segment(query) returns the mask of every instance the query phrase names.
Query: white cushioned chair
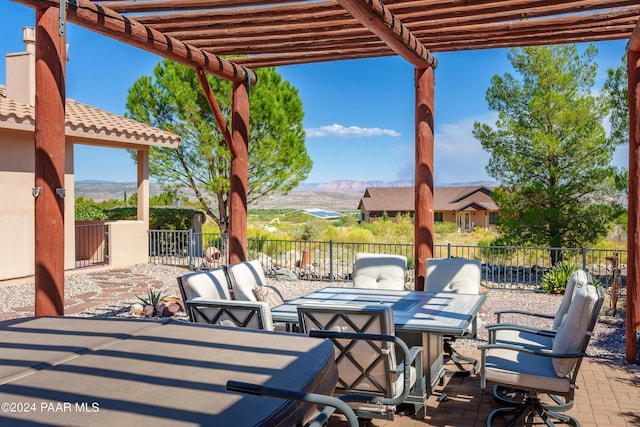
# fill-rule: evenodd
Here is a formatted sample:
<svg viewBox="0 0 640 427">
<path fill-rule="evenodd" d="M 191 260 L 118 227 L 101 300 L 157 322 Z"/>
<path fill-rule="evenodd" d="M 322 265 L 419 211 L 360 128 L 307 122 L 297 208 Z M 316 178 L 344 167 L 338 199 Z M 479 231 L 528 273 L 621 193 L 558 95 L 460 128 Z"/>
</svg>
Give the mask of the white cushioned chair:
<svg viewBox="0 0 640 427">
<path fill-rule="evenodd" d="M 385 418 L 393 420 L 397 404 L 403 403 L 412 404 L 417 418 L 424 418 L 426 392 L 422 367 L 422 347 L 413 347 L 409 350 L 404 342 L 395 336 L 393 312 L 389 306 L 379 305 L 303 304 L 297 307 L 301 332 L 332 339 L 336 348 L 336 360 L 339 378 L 335 394 L 345 396 L 344 400 L 349 402 L 361 422 L 366 423 L 372 418 Z M 396 362 L 396 345 L 403 349 L 405 360 L 400 363 Z M 349 334 L 347 338 L 339 334 Z M 361 397 L 354 401 L 353 396 Z"/>
<path fill-rule="evenodd" d="M 460 258 L 447 258 L 441 259 L 431 258 L 426 260 L 426 273 L 424 291 L 429 292 L 452 292 L 464 294 L 479 294 L 481 290 L 481 267 L 479 261 Z M 447 373 L 460 376 L 468 376 L 477 372 L 479 365 L 479 360 L 462 354 L 454 349 L 452 343 L 457 337 L 444 335 L 443 340 L 445 353 L 456 366 L 458 370 L 447 371 Z M 479 320 L 476 315 L 463 337 L 475 337 L 479 324 Z M 470 369 L 464 366 L 470 364 Z"/>
<path fill-rule="evenodd" d="M 400 255 L 364 253 L 359 253 L 355 256 L 353 279 L 354 288 L 390 289 L 401 290 L 405 290 L 405 279 L 407 268 L 407 257 Z"/>
<path fill-rule="evenodd" d="M 496 409 L 489 415 L 487 426 L 491 425 L 496 417 L 507 415 L 513 416 L 507 425 L 515 425 L 521 420 L 539 416 L 549 425 L 553 425 L 550 417 L 575 425 L 580 425 L 576 419 L 564 413 L 572 407 L 578 371 L 597 320 L 604 298 L 602 288 L 587 284 L 577 291 L 555 335 L 551 348 L 538 348 L 506 343 L 497 343 L 480 346 L 482 362 L 481 375 L 481 387 L 485 388 L 488 382 L 501 386 L 525 391 L 525 399 L 521 404 Z M 539 397 L 542 393 L 556 397 L 553 405 L 543 403 Z"/>
<path fill-rule="evenodd" d="M 231 299 L 229 279 L 225 270 L 221 268 L 190 273 L 177 278 L 178 284 L 188 317 L 192 322 L 213 324 L 227 326 L 245 327 L 270 330 L 274 329 L 269 306 L 266 302 L 252 301 L 236 301 Z"/>
</svg>

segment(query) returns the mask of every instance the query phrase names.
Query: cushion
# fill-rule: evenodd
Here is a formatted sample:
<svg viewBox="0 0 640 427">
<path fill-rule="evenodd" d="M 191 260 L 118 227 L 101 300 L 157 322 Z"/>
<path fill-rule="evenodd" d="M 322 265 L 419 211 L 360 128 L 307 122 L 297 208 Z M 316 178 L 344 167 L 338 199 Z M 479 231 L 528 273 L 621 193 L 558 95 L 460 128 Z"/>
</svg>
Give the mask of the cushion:
<svg viewBox="0 0 640 427">
<path fill-rule="evenodd" d="M 554 318 L 552 329 L 557 330 L 565 317 L 572 300 L 579 289 L 587 284 L 588 280 L 587 274 L 583 270 L 579 269 L 572 274 L 567 283 L 563 298 Z"/>
<path fill-rule="evenodd" d="M 262 267 L 259 261 L 252 260 L 230 265 L 226 268 L 230 276 L 235 300 L 246 301 L 257 301 L 256 297 L 253 292 L 254 288 L 265 285 L 266 281 Z"/>
<path fill-rule="evenodd" d="M 424 290 L 428 292 L 453 292 L 467 294 L 479 294 L 481 287 L 481 266 L 479 260 L 472 260 L 461 258 L 451 258 L 439 259 L 431 258 L 426 260 L 426 273 Z"/>
<path fill-rule="evenodd" d="M 407 260 L 405 256 L 398 255 L 358 253 L 355 258 L 353 283 L 355 288 L 389 289 L 404 290 L 407 265 Z"/>
<path fill-rule="evenodd" d="M 258 301 L 268 303 L 269 307 L 273 307 L 278 306 L 284 303 L 284 301 L 280 293 L 276 288 L 269 286 L 259 286 L 252 289 L 253 293 Z"/>
<path fill-rule="evenodd" d="M 584 341 L 587 335 L 590 333 L 594 323 L 594 317 L 599 314 L 594 312 L 598 301 L 598 294 L 596 288 L 592 285 L 587 285 L 581 287 L 575 295 L 567 313 L 559 328 L 553 341 L 552 351 L 555 353 L 579 353 L 585 351 Z M 576 358 L 568 359 L 553 358 L 553 365 L 555 372 L 558 377 L 566 377 L 573 369 L 577 360 Z"/>
<path fill-rule="evenodd" d="M 227 276 L 223 269 L 213 269 L 206 271 L 201 271 L 184 275 L 178 278 L 178 281 L 184 301 L 200 297 L 206 299 L 230 299 L 230 294 Z"/>
</svg>

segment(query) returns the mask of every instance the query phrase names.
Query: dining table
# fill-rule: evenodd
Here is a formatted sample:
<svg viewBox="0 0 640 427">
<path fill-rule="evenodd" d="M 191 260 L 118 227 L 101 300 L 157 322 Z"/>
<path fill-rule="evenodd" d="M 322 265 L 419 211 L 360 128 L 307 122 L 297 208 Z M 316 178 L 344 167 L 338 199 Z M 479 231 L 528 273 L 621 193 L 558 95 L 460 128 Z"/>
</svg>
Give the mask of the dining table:
<svg viewBox="0 0 640 427">
<path fill-rule="evenodd" d="M 149 320 L 134 318 L 87 318 L 61 316 L 12 319 L 0 322 L 0 426 L 194 426 L 270 426 L 301 425 L 318 410 L 313 404 L 227 391 L 226 383 L 230 380 L 295 391 L 331 395 L 336 385 L 337 373 L 332 343 L 328 340 L 308 337 L 304 335 L 190 323 L 171 319 Z"/>
<path fill-rule="evenodd" d="M 424 395 L 425 399 L 432 393 L 434 388 L 441 382 L 445 373 L 443 350 L 443 336 L 462 336 L 472 325 L 486 299 L 486 295 L 449 292 L 435 292 L 357 288 L 333 287 L 329 286 L 294 299 L 272 308 L 271 312 L 274 322 L 284 322 L 293 326 L 298 324 L 297 307 L 304 304 L 356 304 L 361 305 L 382 304 L 390 306 L 393 312 L 396 335 L 404 340 L 409 346 L 420 345 L 423 349 L 423 368 L 427 388 Z"/>
</svg>

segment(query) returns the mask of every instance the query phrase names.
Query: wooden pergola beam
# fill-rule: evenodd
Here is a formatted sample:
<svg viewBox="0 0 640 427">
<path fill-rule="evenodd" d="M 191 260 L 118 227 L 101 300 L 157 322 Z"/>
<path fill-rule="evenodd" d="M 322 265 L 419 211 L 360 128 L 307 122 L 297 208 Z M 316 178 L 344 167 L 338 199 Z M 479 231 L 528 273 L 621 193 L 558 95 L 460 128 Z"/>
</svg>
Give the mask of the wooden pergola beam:
<svg viewBox="0 0 640 427">
<path fill-rule="evenodd" d="M 209 83 L 206 77 L 206 74 L 202 68 L 196 68 L 196 73 L 206 98 L 213 113 L 219 128 L 224 138 L 226 144 L 229 149 L 231 149 L 232 145 L 231 133 L 230 132 L 225 118 L 221 110 Z"/>
<path fill-rule="evenodd" d="M 416 67 L 421 68 L 431 67 L 435 68 L 438 65 L 436 60 L 427 49 L 408 29 L 399 19 L 395 16 L 378 0 L 337 0 L 349 13 L 371 32 L 377 36 L 392 50 Z"/>
<path fill-rule="evenodd" d="M 209 73 L 234 82 L 244 82 L 248 80 L 252 85 L 256 82 L 256 77 L 253 71 L 198 48 L 193 47 L 175 38 L 166 35 L 152 28 L 125 17 L 106 7 L 97 5 L 87 0 L 77 0 L 77 7 L 69 6 L 67 10 L 67 20 L 90 30 L 180 63 L 196 68 L 201 68 Z M 33 8 L 59 7 L 59 0 L 14 0 L 19 3 Z"/>
<path fill-rule="evenodd" d="M 629 51 L 640 52 L 640 21 L 638 21 L 629 39 L 629 41 L 627 46 L 627 50 Z"/>
</svg>

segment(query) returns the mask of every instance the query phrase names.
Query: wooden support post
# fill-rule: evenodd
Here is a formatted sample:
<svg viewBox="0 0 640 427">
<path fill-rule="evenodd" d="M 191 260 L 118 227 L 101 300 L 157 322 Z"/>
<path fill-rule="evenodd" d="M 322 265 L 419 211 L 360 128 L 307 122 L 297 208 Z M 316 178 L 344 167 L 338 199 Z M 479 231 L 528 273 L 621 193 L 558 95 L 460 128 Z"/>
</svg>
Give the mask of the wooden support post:
<svg viewBox="0 0 640 427">
<path fill-rule="evenodd" d="M 248 86 L 244 83 L 234 82 L 233 87 L 232 112 L 232 129 L 231 164 L 229 206 L 230 212 L 229 237 L 229 263 L 234 263 L 245 261 L 247 257 L 247 208 L 248 186 L 248 150 L 249 128 L 249 103 Z"/>
<path fill-rule="evenodd" d="M 626 313 L 626 358 L 628 363 L 640 363 L 640 358 L 638 347 L 638 335 L 640 331 L 640 213 L 639 205 L 640 201 L 638 192 L 640 191 L 640 62 L 640 52 L 628 49 L 628 85 L 629 107 L 629 173 L 628 206 L 627 290 Z"/>
<path fill-rule="evenodd" d="M 415 79 L 416 107 L 415 114 L 415 216 L 414 220 L 415 234 L 415 290 L 424 290 L 426 272 L 425 265 L 426 259 L 433 257 L 434 243 L 434 131 L 434 71 L 432 67 L 421 69 L 415 68 Z"/>
<path fill-rule="evenodd" d="M 59 34 L 59 10 L 56 6 L 36 10 L 36 61 L 35 72 L 36 86 L 35 109 L 35 199 L 34 203 L 35 247 L 35 316 L 64 315 L 64 255 L 65 251 L 64 220 L 64 179 L 65 157 L 65 74 L 66 37 Z"/>
</svg>

